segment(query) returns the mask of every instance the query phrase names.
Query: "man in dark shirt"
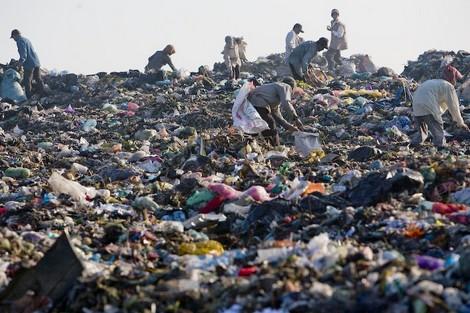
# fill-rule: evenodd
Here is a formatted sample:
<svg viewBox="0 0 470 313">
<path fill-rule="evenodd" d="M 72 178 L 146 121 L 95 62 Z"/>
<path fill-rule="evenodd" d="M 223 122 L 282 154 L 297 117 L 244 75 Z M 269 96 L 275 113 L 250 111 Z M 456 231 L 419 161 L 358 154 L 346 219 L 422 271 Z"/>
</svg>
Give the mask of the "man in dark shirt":
<svg viewBox="0 0 470 313">
<path fill-rule="evenodd" d="M 149 61 L 145 69 L 145 73 L 157 73 L 158 75 L 157 80 L 165 80 L 165 75 L 162 70 L 162 66 L 169 65 L 172 70 L 177 71 L 171 60 L 171 56 L 176 52 L 174 46 L 168 44 L 162 51 L 158 51 L 153 54 L 148 60 Z"/>
<path fill-rule="evenodd" d="M 302 128 L 302 124 L 298 117 L 296 112 L 291 103 L 290 103 L 293 90 L 296 86 L 295 79 L 288 77 L 281 82 L 277 82 L 263 85 L 256 88 L 249 94 L 248 99 L 258 112 L 263 119 L 267 122 L 269 129 L 262 132 L 262 135 L 269 139 L 272 145 L 280 145 L 279 136 L 276 125 L 278 123 L 287 130 L 292 131 L 296 131 Z M 281 107 L 290 115 L 295 119 L 295 126 L 285 120 L 281 113 Z"/>
</svg>

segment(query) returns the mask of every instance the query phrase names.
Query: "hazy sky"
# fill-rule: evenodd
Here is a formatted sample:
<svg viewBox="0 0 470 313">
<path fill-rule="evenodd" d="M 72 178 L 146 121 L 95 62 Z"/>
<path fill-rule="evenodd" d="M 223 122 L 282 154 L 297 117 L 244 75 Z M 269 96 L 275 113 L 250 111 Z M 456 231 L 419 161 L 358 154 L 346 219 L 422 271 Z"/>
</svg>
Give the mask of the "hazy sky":
<svg viewBox="0 0 470 313">
<path fill-rule="evenodd" d="M 378 66 L 389 66 L 400 72 L 407 60 L 414 59 L 425 50 L 433 49 L 454 50 L 470 50 L 470 0 L 299 0 L 295 1 L 265 0 L 239 0 L 235 1 L 217 0 L 166 0 L 2 0 L 0 14 L 0 63 L 6 63 L 12 58 L 18 58 L 15 42 L 9 38 L 11 29 L 18 28 L 33 43 L 44 68 L 66 70 L 78 73 L 93 73 L 101 71 L 118 71 L 130 69 L 143 69 L 149 56 L 169 43 L 174 44 L 177 52 L 172 59 L 176 67 L 194 70 L 200 65 L 205 64 L 212 66 L 215 61 L 221 61 L 225 35 L 244 36 L 248 44 L 247 53 L 250 60 L 276 52 L 283 52 L 285 36 L 296 21 L 302 23 L 305 31 L 303 35 L 306 40 L 329 36 L 326 27 L 330 21 L 330 12 L 333 7 L 340 9 L 340 17 L 346 25 L 350 49 L 343 54 L 368 53 Z"/>
</svg>

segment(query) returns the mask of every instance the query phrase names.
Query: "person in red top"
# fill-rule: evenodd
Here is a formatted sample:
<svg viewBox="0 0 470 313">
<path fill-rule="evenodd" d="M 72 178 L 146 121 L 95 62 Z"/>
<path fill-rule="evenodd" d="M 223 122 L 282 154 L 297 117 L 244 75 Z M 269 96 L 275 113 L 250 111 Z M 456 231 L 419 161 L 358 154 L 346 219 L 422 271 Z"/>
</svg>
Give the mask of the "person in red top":
<svg viewBox="0 0 470 313">
<path fill-rule="evenodd" d="M 446 65 L 442 68 L 441 77 L 441 78 L 447 81 L 453 85 L 454 86 L 459 79 L 460 81 L 463 77 L 463 75 L 454 67 L 450 64 L 447 65 Z"/>
</svg>

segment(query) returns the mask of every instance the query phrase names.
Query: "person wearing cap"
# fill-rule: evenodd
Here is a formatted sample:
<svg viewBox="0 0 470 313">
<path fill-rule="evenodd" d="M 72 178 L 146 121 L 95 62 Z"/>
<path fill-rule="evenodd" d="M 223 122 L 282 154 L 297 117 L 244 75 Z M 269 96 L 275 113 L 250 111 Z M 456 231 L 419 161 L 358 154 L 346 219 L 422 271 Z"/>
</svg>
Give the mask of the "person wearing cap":
<svg viewBox="0 0 470 313">
<path fill-rule="evenodd" d="M 304 80 L 304 76 L 312 59 L 316 56 L 318 52 L 328 48 L 328 39 L 323 37 L 316 41 L 308 41 L 304 42 L 294 49 L 290 55 L 288 61 L 291 71 L 295 79 L 300 80 Z"/>
<path fill-rule="evenodd" d="M 176 51 L 173 45 L 168 44 L 162 51 L 157 51 L 148 59 L 148 63 L 145 68 L 145 73 L 157 73 L 157 81 L 165 80 L 166 76 L 162 68 L 163 66 L 168 65 L 172 70 L 172 71 L 176 72 L 176 69 L 172 62 L 171 57 Z"/>
<path fill-rule="evenodd" d="M 270 141 L 272 145 L 279 145 L 280 143 L 276 124 L 280 124 L 285 129 L 291 131 L 297 131 L 303 126 L 297 115 L 297 114 L 291 103 L 291 97 L 296 85 L 295 80 L 291 77 L 287 77 L 281 82 L 275 82 L 259 86 L 249 93 L 248 99 L 263 119 L 267 122 L 269 129 L 262 132 L 262 135 Z M 295 126 L 286 121 L 281 113 L 281 108 L 288 114 L 293 117 Z"/>
<path fill-rule="evenodd" d="M 235 79 L 239 79 L 240 73 L 241 60 L 239 51 L 239 47 L 235 40 L 235 38 L 231 36 L 225 36 L 225 44 L 223 52 L 222 52 L 224 59 L 225 64 L 227 68 L 229 74 L 228 78 L 232 80 Z"/>
<path fill-rule="evenodd" d="M 440 79 L 427 80 L 417 88 L 412 98 L 412 103 L 413 115 L 419 127 L 418 132 L 411 142 L 412 147 L 422 144 L 428 138 L 428 129 L 431 133 L 433 138 L 433 144 L 439 147 L 443 147 L 445 143 L 444 131 L 442 115 L 448 110 L 452 118 L 456 123 L 458 128 L 469 130 L 462 117 L 459 108 L 459 102 L 457 94 L 453 85 L 447 81 Z"/>
<path fill-rule="evenodd" d="M 341 56 L 341 51 L 347 49 L 348 45 L 346 37 L 346 28 L 344 24 L 339 21 L 339 12 L 336 8 L 331 11 L 331 16 L 333 19 L 330 26 L 327 26 L 327 30 L 331 32 L 331 40 L 329 49 L 325 55 L 328 61 L 328 66 L 330 70 L 334 70 L 337 65 L 342 65 Z"/>
<path fill-rule="evenodd" d="M 24 70 L 23 83 L 25 90 L 25 92 L 28 99 L 32 96 L 32 80 L 34 77 L 37 87 L 38 91 L 42 94 L 44 93 L 44 85 L 41 77 L 40 62 L 38 56 L 33 47 L 30 41 L 26 38 L 22 36 L 19 30 L 16 29 L 11 32 L 11 38 L 16 42 L 20 58 L 19 59 L 19 66 L 22 66 Z"/>
<path fill-rule="evenodd" d="M 300 33 L 304 33 L 303 28 L 302 30 L 302 25 L 298 23 L 296 23 L 293 28 L 287 35 L 285 41 L 286 47 L 285 58 L 286 64 L 288 61 L 288 59 L 293 50 L 303 42 L 303 40 L 299 35 Z"/>
</svg>

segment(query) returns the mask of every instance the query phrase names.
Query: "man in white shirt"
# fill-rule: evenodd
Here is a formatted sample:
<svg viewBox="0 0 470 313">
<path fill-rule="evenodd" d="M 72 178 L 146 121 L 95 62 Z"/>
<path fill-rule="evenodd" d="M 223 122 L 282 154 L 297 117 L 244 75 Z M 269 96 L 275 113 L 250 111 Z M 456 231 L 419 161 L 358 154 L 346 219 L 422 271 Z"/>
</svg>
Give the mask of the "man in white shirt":
<svg viewBox="0 0 470 313">
<path fill-rule="evenodd" d="M 327 26 L 327 30 L 331 32 L 331 39 L 329 49 L 325 55 L 328 61 L 328 66 L 330 70 L 334 70 L 337 65 L 342 65 L 341 56 L 341 50 L 345 50 L 348 49 L 348 45 L 346 37 L 346 28 L 344 24 L 339 21 L 339 12 L 337 9 L 333 9 L 330 16 L 334 19 L 331 22 L 331 26 Z"/>
<path fill-rule="evenodd" d="M 415 146 L 423 143 L 428 138 L 428 129 L 431 133 L 433 138 L 433 144 L 439 147 L 443 147 L 445 143 L 442 115 L 448 110 L 452 118 L 457 124 L 458 127 L 469 130 L 462 117 L 459 108 L 459 101 L 454 86 L 450 83 L 441 79 L 435 79 L 426 81 L 417 89 L 413 95 L 413 115 L 419 127 L 419 131 L 410 143 Z"/>
<path fill-rule="evenodd" d="M 303 38 L 300 37 L 299 34 L 304 32 L 302 29 L 302 25 L 298 23 L 296 23 L 291 31 L 287 34 L 286 39 L 286 43 L 285 62 L 287 63 L 289 57 L 293 50 L 303 42 Z"/>
</svg>

